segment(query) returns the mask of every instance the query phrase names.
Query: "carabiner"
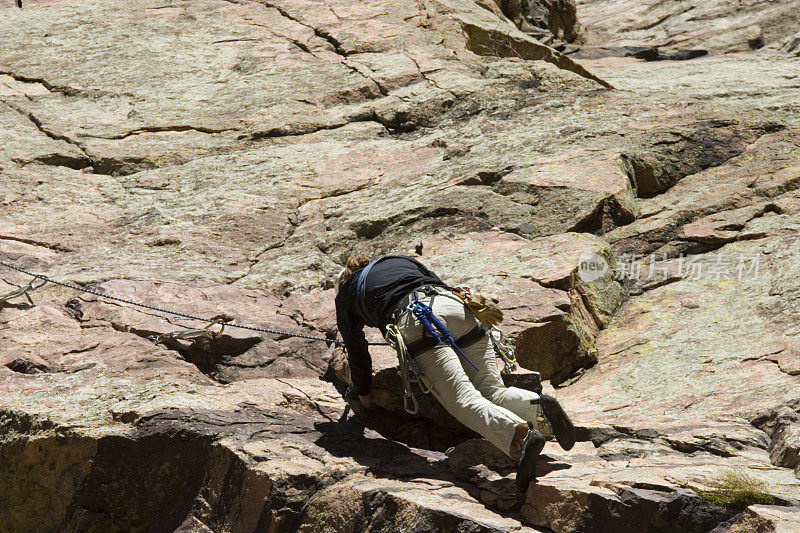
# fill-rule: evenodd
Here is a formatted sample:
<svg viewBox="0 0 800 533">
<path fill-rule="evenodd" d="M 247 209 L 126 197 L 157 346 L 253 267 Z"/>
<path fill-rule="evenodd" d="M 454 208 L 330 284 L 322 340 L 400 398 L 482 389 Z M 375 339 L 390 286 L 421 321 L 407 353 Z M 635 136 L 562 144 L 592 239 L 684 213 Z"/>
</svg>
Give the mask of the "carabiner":
<svg viewBox="0 0 800 533">
<path fill-rule="evenodd" d="M 416 415 L 419 411 L 419 407 L 418 402 L 414 394 L 410 391 L 404 392 L 404 397 L 403 402 L 404 410 L 411 415 Z M 409 397 L 413 405 L 413 410 L 409 408 L 408 403 Z"/>
</svg>

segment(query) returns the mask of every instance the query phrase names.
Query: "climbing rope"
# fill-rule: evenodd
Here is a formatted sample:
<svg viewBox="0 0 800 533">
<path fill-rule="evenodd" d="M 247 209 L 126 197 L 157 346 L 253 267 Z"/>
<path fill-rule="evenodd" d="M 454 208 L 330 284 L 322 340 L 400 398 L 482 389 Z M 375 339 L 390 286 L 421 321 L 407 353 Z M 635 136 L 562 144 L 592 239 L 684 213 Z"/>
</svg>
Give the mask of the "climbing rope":
<svg viewBox="0 0 800 533">
<path fill-rule="evenodd" d="M 1 265 L 35 278 L 27 287 L 17 289 L 0 297 L 0 301 L 24 294 L 30 299 L 28 292 L 43 285 L 48 282 L 74 290 L 90 294 L 102 298 L 184 318 L 209 323 L 209 325 L 219 324 L 222 328 L 228 327 L 287 337 L 292 337 L 325 342 L 344 346 L 344 342 L 334 338 L 312 336 L 298 333 L 238 324 L 225 321 L 221 321 L 217 318 L 209 319 L 168 309 L 158 307 L 106 294 L 90 289 L 76 285 L 55 280 L 43 275 L 31 272 L 0 260 Z M 36 278 L 45 282 L 36 286 L 32 286 Z M 179 338 L 177 333 L 166 335 Z"/>
</svg>

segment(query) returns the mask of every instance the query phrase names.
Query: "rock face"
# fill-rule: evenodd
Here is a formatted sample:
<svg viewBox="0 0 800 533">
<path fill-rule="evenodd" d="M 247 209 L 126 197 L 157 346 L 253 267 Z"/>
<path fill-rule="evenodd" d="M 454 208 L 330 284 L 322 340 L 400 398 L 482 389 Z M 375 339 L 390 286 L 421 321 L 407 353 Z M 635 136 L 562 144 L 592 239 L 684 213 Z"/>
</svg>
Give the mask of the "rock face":
<svg viewBox="0 0 800 533">
<path fill-rule="evenodd" d="M 797 32 L 797 24 L 800 19 L 800 3 L 796 0 L 782 0 L 771 2 L 748 0 L 732 2 L 691 0 L 639 1 L 611 0 L 577 0 L 579 21 L 588 29 L 585 39 L 589 47 L 581 53 L 587 57 L 600 54 L 621 55 L 641 54 L 643 59 L 687 59 L 702 53 L 715 53 L 753 50 L 783 42 Z"/>
<path fill-rule="evenodd" d="M 545 43 L 554 45 L 574 42 L 580 37 L 581 28 L 577 18 L 577 12 L 575 0 L 495 0 L 504 15 L 523 31 Z"/>
<path fill-rule="evenodd" d="M 753 505 L 729 522 L 715 529 L 715 533 L 731 533 L 759 531 L 790 532 L 797 529 L 797 525 L 800 521 L 800 515 L 796 509 L 762 505 Z"/>
<path fill-rule="evenodd" d="M 797 2 L 494 2 L 479 0 L 387 1 L 25 1 L 0 3 L 0 179 L 0 261 L 94 291 L 93 295 L 50 283 L 22 295 L 31 277 L 0 265 L 0 310 L 0 531 L 613 531 L 793 531 L 800 505 L 800 312 L 797 283 L 800 273 L 800 93 L 794 44 Z M 580 442 L 569 453 L 548 442 L 536 485 L 517 495 L 512 462 L 423 396 L 417 418 L 404 413 L 394 353 L 375 345 L 375 412 L 341 398 L 349 377 L 344 351 L 319 339 L 336 337 L 333 279 L 349 254 L 415 253 L 450 283 L 498 296 L 522 370 L 508 379 L 556 395 L 577 424 Z M 545 43 L 593 57 L 636 54 L 657 59 L 695 49 L 720 52 L 761 47 L 776 50 L 655 63 L 620 57 L 575 61 Z M 731 473 L 750 482 L 748 497 L 721 505 L 712 491 Z M 305 339 L 197 321 L 199 317 L 316 337 Z M 100 294 L 148 304 L 139 308 Z"/>
<path fill-rule="evenodd" d="M 786 53 L 796 56 L 800 55 L 800 34 L 795 34 L 784 41 L 780 47 L 780 51 Z"/>
</svg>

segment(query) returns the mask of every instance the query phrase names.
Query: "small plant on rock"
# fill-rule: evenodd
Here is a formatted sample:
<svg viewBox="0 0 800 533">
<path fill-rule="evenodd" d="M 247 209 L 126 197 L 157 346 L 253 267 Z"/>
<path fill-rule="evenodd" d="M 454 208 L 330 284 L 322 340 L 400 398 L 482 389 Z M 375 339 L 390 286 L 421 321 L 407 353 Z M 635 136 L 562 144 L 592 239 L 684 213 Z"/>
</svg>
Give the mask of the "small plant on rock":
<svg viewBox="0 0 800 533">
<path fill-rule="evenodd" d="M 738 508 L 744 508 L 753 504 L 774 504 L 774 498 L 767 491 L 765 483 L 756 479 L 740 470 L 728 470 L 721 473 L 718 478 L 705 481 L 704 483 L 709 489 L 696 491 L 701 498 L 709 502 L 727 507 Z"/>
</svg>

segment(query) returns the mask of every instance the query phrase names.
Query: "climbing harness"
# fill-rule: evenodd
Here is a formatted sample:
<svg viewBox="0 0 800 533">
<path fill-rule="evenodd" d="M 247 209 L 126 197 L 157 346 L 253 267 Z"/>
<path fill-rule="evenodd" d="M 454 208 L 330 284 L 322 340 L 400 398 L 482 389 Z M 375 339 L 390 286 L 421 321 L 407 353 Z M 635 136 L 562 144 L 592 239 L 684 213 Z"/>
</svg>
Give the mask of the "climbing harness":
<svg viewBox="0 0 800 533">
<path fill-rule="evenodd" d="M 466 360 L 475 370 L 479 370 L 477 366 L 471 361 L 457 345 L 450 332 L 446 327 L 435 315 L 430 307 L 416 299 L 415 301 L 409 304 L 407 308 L 415 315 L 420 322 L 425 333 L 435 338 L 438 344 L 445 344 L 449 346 Z"/>
<path fill-rule="evenodd" d="M 404 410 L 411 415 L 416 415 L 419 411 L 419 405 L 412 387 L 415 383 L 419 386 L 423 394 L 427 394 L 431 392 L 432 386 L 426 388 L 424 381 L 424 375 L 421 369 L 411 356 L 410 358 L 403 336 L 399 328 L 396 324 L 387 324 L 385 338 L 388 344 L 397 351 L 399 362 L 399 368 L 398 373 L 401 377 L 404 394 L 403 401 Z"/>
<path fill-rule="evenodd" d="M 477 366 L 467 357 L 458 345 L 470 345 L 484 335 L 489 335 L 496 356 L 504 362 L 501 374 L 509 374 L 518 368 L 513 347 L 506 343 L 501 330 L 497 326 L 490 328 L 481 324 L 457 340 L 453 339 L 452 335 L 435 315 L 430 306 L 415 299 L 403 308 L 412 312 L 422 325 L 424 332 L 435 340 L 437 344 L 446 344 L 452 348 L 477 370 Z M 432 391 L 432 385 L 426 388 L 424 374 L 406 344 L 399 327 L 394 322 L 386 325 L 385 339 L 390 346 L 397 351 L 399 362 L 398 372 L 401 377 L 404 394 L 403 405 L 405 411 L 412 415 L 416 415 L 420 409 L 413 388 L 414 383 L 419 386 L 424 395 Z M 462 304 L 462 300 L 439 291 L 438 295 L 451 298 Z M 430 294 L 432 303 L 435 294 Z M 435 345 L 426 344 L 426 349 Z"/>
<path fill-rule="evenodd" d="M 27 287 L 14 290 L 0 298 L 0 302 L 12 297 L 24 294 L 30 299 L 28 292 L 42 286 L 48 282 L 74 290 L 94 295 L 98 297 L 123 303 L 147 309 L 188 319 L 209 323 L 209 325 L 219 324 L 223 327 L 237 328 L 284 337 L 292 337 L 324 342 L 342 346 L 344 342 L 335 338 L 320 337 L 291 332 L 232 323 L 228 321 L 221 321 L 217 318 L 209 319 L 146 304 L 114 296 L 76 285 L 55 280 L 43 275 L 34 273 L 0 260 L 0 265 L 7 267 L 35 278 Z M 36 286 L 32 286 L 36 279 L 45 282 Z"/>
<path fill-rule="evenodd" d="M 486 323 L 479 326 L 482 333 L 488 335 L 492 343 L 492 345 L 497 357 L 502 360 L 504 364 L 501 374 L 509 374 L 516 370 L 518 366 L 513 346 L 508 343 L 504 335 L 497 325 L 488 326 Z M 467 300 L 473 294 L 468 287 L 457 287 L 451 291 L 456 296 L 446 293 L 436 293 L 439 295 L 450 298 L 464 305 L 471 310 L 473 309 L 467 304 Z M 470 344 L 478 339 L 474 339 L 471 331 L 464 336 L 457 340 L 455 344 Z"/>
<path fill-rule="evenodd" d="M 384 337 L 387 342 L 398 354 L 400 376 L 402 381 L 404 410 L 413 416 L 419 412 L 419 405 L 413 389 L 415 382 L 425 395 L 432 390 L 432 384 L 426 391 L 424 374 L 415 361 L 413 356 L 440 343 L 449 346 L 455 351 L 475 369 L 479 370 L 458 345 L 468 345 L 478 340 L 484 335 L 489 335 L 496 356 L 504 362 L 502 373 L 509 374 L 518 368 L 513 347 L 506 343 L 503 335 L 497 326 L 502 322 L 502 313 L 495 302 L 479 294 L 473 294 L 469 287 L 447 288 L 450 290 L 438 292 L 431 287 L 419 287 L 431 298 L 430 305 L 423 304 L 416 296 L 415 292 L 411 294 L 412 301 L 403 308 L 397 308 L 386 326 Z M 432 310 L 433 300 L 438 295 L 450 298 L 465 306 L 480 322 L 479 326 L 461 337 L 456 341 L 448 329 L 435 315 Z M 407 346 L 399 328 L 396 324 L 397 313 L 400 309 L 411 311 L 423 327 L 424 335 L 429 336 Z M 395 256 L 389 256 L 371 262 L 362 268 L 356 283 L 356 307 L 358 313 L 366 325 L 377 326 L 367 309 L 366 302 L 366 281 L 371 270 L 379 261 Z M 436 344 L 430 344 L 433 339 Z"/>
</svg>

